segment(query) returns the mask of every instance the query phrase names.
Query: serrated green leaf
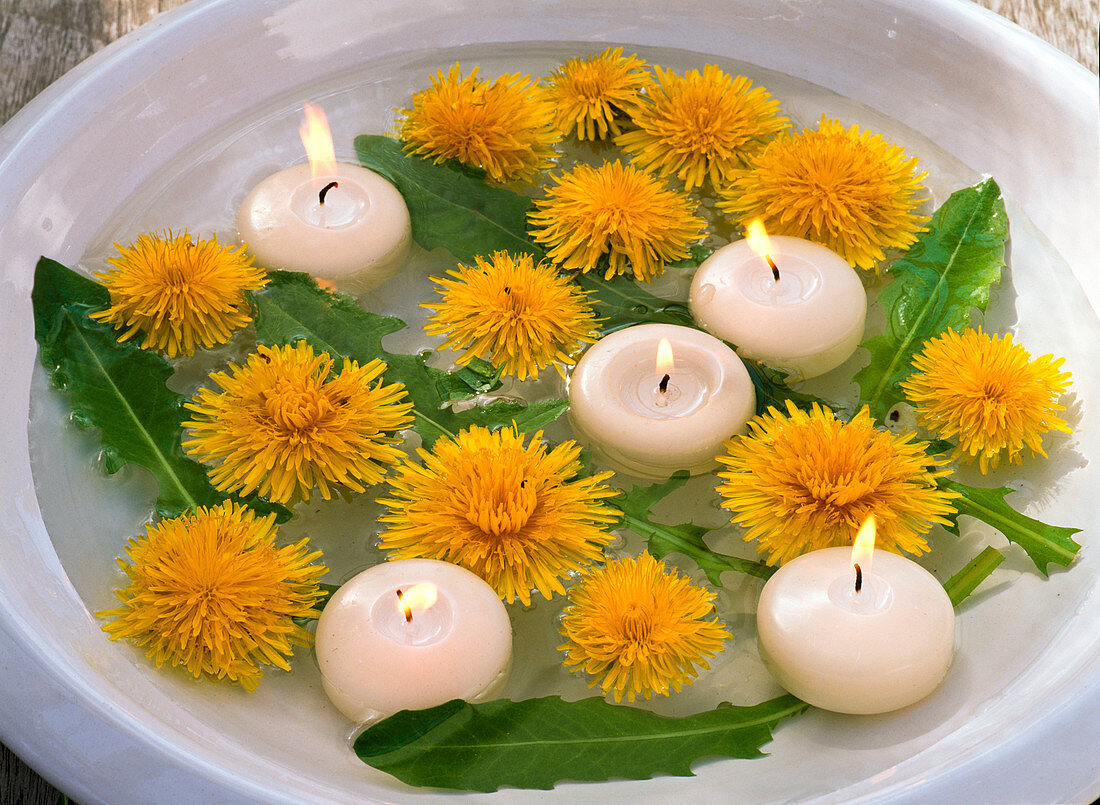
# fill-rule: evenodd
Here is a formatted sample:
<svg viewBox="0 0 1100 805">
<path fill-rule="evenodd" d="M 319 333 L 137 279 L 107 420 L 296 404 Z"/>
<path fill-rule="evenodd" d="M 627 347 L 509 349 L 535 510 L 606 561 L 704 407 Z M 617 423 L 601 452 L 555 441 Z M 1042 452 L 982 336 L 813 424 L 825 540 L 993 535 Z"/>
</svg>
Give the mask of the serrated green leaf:
<svg viewBox="0 0 1100 805">
<path fill-rule="evenodd" d="M 1051 563 L 1069 567 L 1081 546 L 1070 537 L 1082 529 L 1052 526 L 1026 516 L 1012 508 L 1003 498 L 1012 491 L 1009 487 L 991 488 L 972 487 L 953 481 L 942 479 L 939 484 L 944 488 L 960 493 L 961 497 L 954 501 L 957 513 L 972 516 L 997 529 L 1009 540 L 1021 546 L 1042 574 L 1047 576 L 1047 566 Z M 957 515 L 948 530 L 958 535 Z"/>
<path fill-rule="evenodd" d="M 869 405 L 873 416 L 880 419 L 903 397 L 899 384 L 912 372 L 911 361 L 927 340 L 952 328 L 959 331 L 969 325 L 972 309 L 986 310 L 990 286 L 1000 280 L 1009 225 L 1000 189 L 991 178 L 974 186 L 957 191 L 933 214 L 927 232 L 889 269 L 894 278 L 878 297 L 887 319 L 886 331 L 860 344 L 871 353 L 871 361 L 854 376 L 862 389 L 861 402 Z"/>
<path fill-rule="evenodd" d="M 756 404 L 755 415 L 763 414 L 769 407 L 773 407 L 782 413 L 786 412 L 785 400 L 791 400 L 797 407 L 809 410 L 815 402 L 835 411 L 835 405 L 813 395 L 791 389 L 785 382 L 785 373 L 766 366 L 753 359 L 741 358 L 754 386 Z"/>
<path fill-rule="evenodd" d="M 516 702 L 500 700 L 477 704 L 456 700 L 425 710 L 400 712 L 366 729 L 355 741 L 354 750 L 363 761 L 413 786 L 489 792 L 506 786 L 529 789 L 549 789 L 561 781 L 601 781 L 611 779 L 649 779 L 657 775 L 692 776 L 691 765 L 702 758 L 753 758 L 762 756 L 760 748 L 772 739 L 772 730 L 779 721 L 805 711 L 808 705 L 788 694 L 747 708 L 723 704 L 714 710 L 676 719 L 628 706 L 610 705 L 600 697 L 568 702 L 554 696 Z"/>
<path fill-rule="evenodd" d="M 104 305 L 110 296 L 91 287 L 96 284 L 57 262 L 43 258 L 38 263 L 32 295 L 41 360 L 54 377 L 55 383 L 69 392 L 75 420 L 100 429 L 107 470 L 113 472 L 132 461 L 151 471 L 158 484 L 157 507 L 162 516 L 173 517 L 198 505 L 212 505 L 225 498 L 208 483 L 205 468 L 184 455 L 181 446 L 184 396 L 169 390 L 165 383 L 174 371 L 167 360 L 130 342 L 118 343 L 113 327 L 91 320 L 87 313 Z"/>
<path fill-rule="evenodd" d="M 441 390 L 445 400 L 451 401 L 464 400 L 474 396 L 492 392 L 502 385 L 500 378 L 503 370 L 480 358 L 474 357 L 469 363 L 448 373 L 440 381 Z"/>
<path fill-rule="evenodd" d="M 62 307 L 82 306 L 89 311 L 106 308 L 110 302 L 109 292 L 105 287 L 53 260 L 43 257 L 36 266 L 34 285 L 32 291 L 32 303 L 35 321 L 35 336 L 43 352 L 43 361 L 49 367 L 48 346 L 42 343 L 48 339 L 51 328 L 58 322 L 58 315 Z"/>
<path fill-rule="evenodd" d="M 377 135 L 361 135 L 355 139 L 356 152 L 362 165 L 382 175 L 398 188 L 409 209 L 414 240 L 425 249 L 446 248 L 460 263 L 473 264 L 475 255 L 487 255 L 497 250 L 532 254 L 538 261 L 546 257 L 545 252 L 531 240 L 527 233 L 527 214 L 532 208 L 531 199 L 507 189 L 488 185 L 481 179 L 448 164 L 437 164 L 419 157 L 406 155 L 399 140 Z"/>
<path fill-rule="evenodd" d="M 698 329 L 686 304 L 657 297 L 637 284 L 632 278 L 621 275 L 606 281 L 595 272 L 577 274 L 573 280 L 588 293 L 588 299 L 597 317 L 601 320 L 597 326 L 602 336 L 630 326 L 645 323 L 663 323 L 680 325 Z"/>
<path fill-rule="evenodd" d="M 526 432 L 540 430 L 557 420 L 568 408 L 568 401 L 563 399 L 537 400 L 528 404 L 513 401 L 499 400 L 488 405 L 475 407 L 461 411 L 458 415 L 465 425 L 475 424 L 494 429 L 514 422 L 519 431 Z"/>
<path fill-rule="evenodd" d="M 670 525 L 652 522 L 650 513 L 653 505 L 685 484 L 689 478 L 687 471 L 678 471 L 665 481 L 645 486 L 636 485 L 610 502 L 622 512 L 621 524 L 647 540 L 649 552 L 659 559 L 673 553 L 679 553 L 693 560 L 704 572 L 713 585 L 722 586 L 721 573 L 732 570 L 766 579 L 774 573 L 776 568 L 754 561 L 731 556 L 713 551 L 705 543 L 703 538 L 711 529 L 689 523 Z"/>
<path fill-rule="evenodd" d="M 365 311 L 350 297 L 320 289 L 312 278 L 304 274 L 277 271 L 271 273 L 269 285 L 252 296 L 258 342 L 265 345 L 286 344 L 304 339 L 316 349 L 363 363 L 378 358 L 387 362 L 387 381 L 403 383 L 413 404 L 414 428 L 427 449 L 441 436 L 453 436 L 472 423 L 494 428 L 508 425 L 514 421 L 520 430 L 536 429 L 556 419 L 568 405 L 563 400 L 548 400 L 526 405 L 506 399 L 457 411 L 451 405 L 455 391 L 468 381 L 454 379 L 446 372 L 426 365 L 426 356 L 392 353 L 382 347 L 383 336 L 406 327 L 402 320 Z"/>
<path fill-rule="evenodd" d="M 141 349 L 132 342 L 119 343 L 112 326 L 91 320 L 88 314 L 109 304 L 109 292 L 102 286 L 55 261 L 43 257 L 37 264 L 32 299 L 40 357 L 57 387 L 70 391 L 73 417 L 80 426 L 99 428 L 105 469 L 113 474 L 131 461 L 150 470 L 158 484 L 157 512 L 161 517 L 174 517 L 197 505 L 210 506 L 228 498 L 249 506 L 261 514 L 275 512 L 278 523 L 290 519 L 291 511 L 254 495 L 244 498 L 219 492 L 208 482 L 205 468 L 182 453 L 182 422 L 190 416 L 182 407 L 185 397 L 168 389 L 165 382 L 175 370 L 160 354 Z"/>
</svg>

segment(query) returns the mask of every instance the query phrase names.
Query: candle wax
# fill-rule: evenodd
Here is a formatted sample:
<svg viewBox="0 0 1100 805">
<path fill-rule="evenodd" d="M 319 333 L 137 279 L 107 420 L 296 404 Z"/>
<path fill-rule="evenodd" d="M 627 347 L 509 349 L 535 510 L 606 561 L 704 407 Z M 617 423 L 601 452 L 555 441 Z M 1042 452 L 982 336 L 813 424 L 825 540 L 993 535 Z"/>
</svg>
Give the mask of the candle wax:
<svg viewBox="0 0 1100 805">
<path fill-rule="evenodd" d="M 739 353 L 786 372 L 793 381 L 824 374 L 847 360 L 863 338 L 867 301 L 862 282 L 848 263 L 827 248 L 795 237 L 770 237 L 771 257 L 779 272 L 777 281 L 768 262 L 749 247 L 747 239 L 723 246 L 703 262 L 693 278 L 689 302 L 693 317 L 709 332 L 735 345 Z"/>
<path fill-rule="evenodd" d="M 954 646 L 954 611 L 941 584 L 921 566 L 901 556 L 876 549 L 871 570 L 863 574 L 861 592 L 855 592 L 855 573 L 849 548 L 829 548 L 802 555 L 782 566 L 769 580 L 761 593 L 757 610 L 758 645 L 762 659 L 782 687 L 812 705 L 836 712 L 860 714 L 880 713 L 899 709 L 925 698 L 941 683 L 951 663 Z"/>
<path fill-rule="evenodd" d="M 591 346 L 580 359 L 569 381 L 570 419 L 579 438 L 590 446 L 611 466 L 636 476 L 663 479 L 683 468 L 695 474 L 713 469 L 724 439 L 743 431 L 747 421 L 755 412 L 755 392 L 746 369 L 736 354 L 720 341 L 698 330 L 671 325 L 641 324 L 610 334 Z M 672 346 L 673 362 L 665 389 L 661 390 L 662 373 L 655 366 L 660 339 L 667 339 Z"/>
<path fill-rule="evenodd" d="M 380 285 L 402 266 L 411 243 L 411 226 L 408 210 L 400 193 L 380 175 L 359 166 L 337 163 L 333 172 L 313 178 L 309 164 L 296 165 L 266 178 L 247 195 L 237 214 L 239 238 L 263 268 L 306 272 L 316 277 L 334 282 L 340 290 L 357 295 Z M 329 187 L 321 204 L 321 190 L 335 181 L 337 186 Z"/>
<path fill-rule="evenodd" d="M 316 653 L 326 694 L 343 715 L 358 723 L 399 710 L 428 708 L 456 698 L 474 701 L 495 697 L 507 682 L 512 660 L 512 632 L 508 613 L 495 591 L 478 576 L 456 565 L 425 558 L 382 563 L 357 575 L 341 587 L 326 604 L 316 630 Z M 424 606 L 402 599 L 423 584 L 434 586 L 436 599 Z"/>
</svg>

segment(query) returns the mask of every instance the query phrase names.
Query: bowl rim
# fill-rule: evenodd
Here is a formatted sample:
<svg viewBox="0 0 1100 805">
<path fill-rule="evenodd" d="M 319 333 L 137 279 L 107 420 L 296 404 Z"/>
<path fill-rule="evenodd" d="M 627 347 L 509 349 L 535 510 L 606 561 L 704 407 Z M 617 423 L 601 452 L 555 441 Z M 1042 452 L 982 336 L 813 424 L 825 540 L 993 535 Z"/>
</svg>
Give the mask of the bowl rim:
<svg viewBox="0 0 1100 805">
<path fill-rule="evenodd" d="M 79 725 L 78 742 L 118 745 L 118 768 L 98 770 L 125 779 L 124 772 L 137 761 L 165 766 L 171 790 L 214 801 L 275 801 L 264 780 L 242 778 L 188 750 L 169 733 L 102 698 L 95 686 L 68 673 L 75 668 L 55 643 L 38 641 L 32 613 L 16 610 L 15 588 L 0 582 L 0 653 L 6 666 L 0 680 L 0 738 L 51 781 L 71 791 L 80 802 L 121 801 L 128 788 L 111 791 L 89 787 L 80 775 L 89 771 L 79 756 L 58 752 L 58 729 Z M 17 161 L 34 164 L 49 155 L 49 126 L 68 113 L 92 114 L 103 89 L 124 78 L 143 59 L 159 60 L 158 50 L 184 30 L 197 31 L 235 13 L 235 0 L 196 0 L 165 13 L 85 60 L 24 107 L 0 131 L 0 191 L 0 211 L 19 191 L 11 169 Z M 1054 769 L 1063 774 L 1061 796 L 1086 802 L 1100 793 L 1100 770 L 1087 768 L 1090 757 L 1065 726 L 1069 721 L 1100 718 L 1100 665 L 1094 665 L 1090 676 L 1075 681 L 1077 699 L 1050 710 L 1026 736 L 1016 736 L 993 766 L 988 752 L 976 751 L 918 789 L 905 780 L 875 791 L 875 800 L 912 801 L 959 797 L 974 780 L 1008 763 L 1024 765 L 1041 746 L 1043 758 L 1056 757 Z M 1044 86 L 1060 85 L 1065 108 L 1086 122 L 1097 107 L 1098 89 L 1093 75 L 1069 57 L 992 12 L 965 0 L 933 0 L 916 9 L 904 0 L 853 0 L 853 6 L 876 6 L 953 30 L 962 42 L 1007 50 L 1040 75 Z M 21 528 L 39 536 L 45 533 L 31 487 L 19 510 L 0 521 L 4 529 Z M 1087 263 L 1075 260 L 1072 264 L 1095 309 L 1100 309 L 1099 280 L 1082 269 Z M 37 358 L 33 353 L 13 360 L 15 372 L 28 372 Z M 15 299 L 0 306 L 0 317 L 14 316 Z M 41 560 L 64 574 L 56 555 Z M 607 7 L 631 5 L 609 1 Z M 48 709 L 48 720 L 38 717 Z"/>
</svg>

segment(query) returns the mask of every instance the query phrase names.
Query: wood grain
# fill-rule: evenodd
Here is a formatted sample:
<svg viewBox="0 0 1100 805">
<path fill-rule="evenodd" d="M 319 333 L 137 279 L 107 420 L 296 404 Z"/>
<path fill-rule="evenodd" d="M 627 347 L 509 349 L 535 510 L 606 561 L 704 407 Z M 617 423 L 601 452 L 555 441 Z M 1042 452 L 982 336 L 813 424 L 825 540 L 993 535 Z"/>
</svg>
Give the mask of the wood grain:
<svg viewBox="0 0 1100 805">
<path fill-rule="evenodd" d="M 980 0 L 979 4 L 1012 20 L 1026 30 L 1038 36 L 1086 66 L 1094 74 L 1098 73 L 1098 23 L 1100 19 L 1100 0 Z"/>
<path fill-rule="evenodd" d="M 161 12 L 181 5 L 187 0 L 0 0 L 0 125 L 58 77 L 103 46 L 143 24 Z M 1002 15 L 1076 59 L 1094 73 L 1098 72 L 1097 28 L 1100 17 L 1100 0 L 978 0 L 978 4 Z M 60 793 L 23 763 L 9 750 L 0 744 L 0 805 L 53 805 L 62 801 Z"/>
<path fill-rule="evenodd" d="M 78 63 L 108 43 L 148 21 L 160 12 L 183 4 L 184 0 L 0 0 L 0 123 L 4 122 L 43 89 Z"/>
</svg>

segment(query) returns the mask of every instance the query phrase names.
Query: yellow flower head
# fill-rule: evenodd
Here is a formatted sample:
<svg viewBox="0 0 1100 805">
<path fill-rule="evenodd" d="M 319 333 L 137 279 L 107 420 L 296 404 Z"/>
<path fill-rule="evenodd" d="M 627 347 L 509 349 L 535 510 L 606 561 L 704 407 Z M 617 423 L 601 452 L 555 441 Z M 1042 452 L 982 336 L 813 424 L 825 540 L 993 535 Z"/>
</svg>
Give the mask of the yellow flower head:
<svg viewBox="0 0 1100 805">
<path fill-rule="evenodd" d="M 321 557 L 320 552 L 309 552 L 307 539 L 282 547 L 274 546 L 274 514 L 259 518 L 249 509 L 227 502 L 147 526 L 146 535 L 129 541 L 125 551 L 131 562 L 118 560 L 130 583 L 115 593 L 124 606 L 96 614 L 115 619 L 102 627 L 112 640 L 126 638 L 147 649 L 147 655 L 158 665 L 182 666 L 196 677 L 203 675 L 237 682 L 251 692 L 262 677 L 261 663 L 287 670 L 293 644 L 310 645 L 312 634 L 291 619 L 319 616 L 315 604 L 323 597 L 317 583 L 327 570 L 323 565 L 310 564 Z"/>
<path fill-rule="evenodd" d="M 662 182 L 638 169 L 615 162 L 596 168 L 582 164 L 556 180 L 557 184 L 549 189 L 545 198 L 534 200 L 536 210 L 528 214 L 533 240 L 549 247 L 550 259 L 568 269 L 586 272 L 595 268 L 605 254 L 609 257 L 604 278 L 631 273 L 636 280 L 649 281 L 663 272 L 665 263 L 688 258 L 690 244 L 704 236 L 705 221 L 693 214 L 693 205 L 687 195 L 667 189 Z"/>
<path fill-rule="evenodd" d="M 904 149 L 854 125 L 849 130 L 823 116 L 817 130 L 785 134 L 772 141 L 755 159 L 751 168 L 737 174 L 730 185 L 719 189 L 719 208 L 741 222 L 761 217 L 769 233 L 801 237 L 827 246 L 858 268 L 878 271 L 877 262 L 885 259 L 885 248 L 906 248 L 914 243 L 927 218 L 914 212 L 924 201 L 921 182 L 926 174 L 916 172 L 917 159 L 906 157 Z"/>
<path fill-rule="evenodd" d="M 702 72 L 690 69 L 682 77 L 660 67 L 654 67 L 660 86 L 651 93 L 652 103 L 644 103 L 632 119 L 638 129 L 617 136 L 615 141 L 639 166 L 665 177 L 676 175 L 689 190 L 702 185 L 707 177 L 715 187 L 727 180 L 736 169 L 741 168 L 775 135 L 789 126 L 787 118 L 779 116 L 779 103 L 762 87 L 753 88 L 750 80 L 742 76 L 733 77 L 713 65 L 706 65 Z"/>
<path fill-rule="evenodd" d="M 617 135 L 622 132 L 616 119 L 617 114 L 635 115 L 640 109 L 640 92 L 652 90 L 653 80 L 646 68 L 646 62 L 635 55 L 623 57 L 622 47 L 605 49 L 601 54 L 567 60 L 551 73 L 547 81 L 546 93 L 556 110 L 556 126 L 564 135 L 574 131 L 579 140 L 603 140 L 610 134 Z"/>
<path fill-rule="evenodd" d="M 695 585 L 645 552 L 636 559 L 628 557 L 588 571 L 570 590 L 559 631 L 567 641 L 558 649 L 567 652 L 563 662 L 571 671 L 593 675 L 589 688 L 599 684 L 604 694 L 612 692 L 617 703 L 625 695 L 632 703 L 639 694 L 648 699 L 655 693 L 665 696 L 693 683 L 699 668 L 708 668 L 707 659 L 720 652 L 730 633 L 713 618 L 715 595 Z"/>
<path fill-rule="evenodd" d="M 195 417 L 184 424 L 191 436 L 182 444 L 188 453 L 213 466 L 207 471 L 217 490 L 248 494 L 255 490 L 274 502 L 287 503 L 298 497 L 307 500 L 316 486 L 327 501 L 335 484 L 359 492 L 383 479 L 387 465 L 397 464 L 404 455 L 396 446 L 403 440 L 394 433 L 412 424 L 411 407 L 402 383 L 383 386 L 384 361 L 373 360 L 363 366 L 346 358 L 340 372 L 333 374 L 333 360 L 326 351 L 317 356 L 307 342 L 278 347 L 260 346 L 243 367 L 231 363 L 229 372 L 216 372 L 209 378 L 223 389 L 221 393 L 203 387 L 186 406 Z"/>
<path fill-rule="evenodd" d="M 499 250 L 489 262 L 477 255 L 475 266 L 459 265 L 458 271 L 447 271 L 453 279 L 433 278 L 441 287 L 442 302 L 422 305 L 439 311 L 430 317 L 427 333 L 447 336 L 443 348 L 467 350 L 457 361 L 463 365 L 476 356 L 484 356 L 507 373 L 523 380 L 553 363 L 560 372 L 584 343 L 594 343 L 595 317 L 587 301 L 586 294 L 549 264 L 535 265 L 531 255 L 512 255 Z"/>
<path fill-rule="evenodd" d="M 928 549 L 923 535 L 936 523 L 947 524 L 955 493 L 937 488 L 936 479 L 950 474 L 925 452 L 925 444 L 875 428 L 866 406 L 847 424 L 835 419 L 829 409 L 814 405 L 810 414 L 787 402 L 787 415 L 773 408 L 749 421 L 750 434 L 735 436 L 725 443 L 727 453 L 716 458 L 727 468 L 719 473 L 722 507 L 731 511 L 731 520 L 747 528 L 744 541 L 757 540 L 757 552 L 768 553 L 767 563 L 785 562 L 811 550 L 849 545 L 864 520 L 873 513 L 877 519 L 876 548 L 919 555 Z"/>
<path fill-rule="evenodd" d="M 210 347 L 227 342 L 233 331 L 251 322 L 251 310 L 244 292 L 259 289 L 267 283 L 266 273 L 253 265 L 243 246 L 219 245 L 216 238 L 194 241 L 189 233 L 143 234 L 129 246 L 116 245 L 119 255 L 108 259 L 115 270 L 95 275 L 110 292 L 111 306 L 106 310 L 90 314 L 92 318 L 106 322 L 123 331 L 117 339 L 123 342 L 139 333 L 143 336 L 141 348 L 162 350 L 170 357 L 193 354 L 197 346 Z"/>
<path fill-rule="evenodd" d="M 1002 458 L 1020 465 L 1024 447 L 1043 457 L 1042 434 L 1054 430 L 1070 433 L 1072 428 L 1055 412 L 1066 410 L 1056 400 L 1070 385 L 1070 373 L 1059 371 L 1065 359 L 1046 355 L 1033 359 L 1023 347 L 1013 343 L 1012 333 L 991 337 L 980 330 L 950 331 L 927 341 L 922 352 L 912 361 L 916 372 L 900 385 L 915 406 L 919 424 L 941 438 L 958 442 L 953 458 L 978 462 L 982 474 L 997 466 Z"/>
<path fill-rule="evenodd" d="M 419 450 L 423 465 L 407 461 L 390 482 L 392 498 L 380 500 L 390 511 L 379 519 L 388 526 L 380 535 L 380 548 L 391 552 L 391 559 L 432 558 L 459 564 L 480 576 L 509 604 L 517 598 L 525 605 L 530 603 L 532 590 L 538 589 L 545 598 L 564 591 L 560 579 L 602 557 L 602 549 L 612 538 L 603 526 L 616 520 L 612 512 L 600 501 L 617 493 L 602 483 L 612 472 L 581 478 L 580 447 L 568 441 L 547 452 L 539 431 L 526 446 L 522 435 L 512 428 L 491 432 L 476 425 L 452 438 L 439 438 L 430 452 Z"/>
<path fill-rule="evenodd" d="M 501 76 L 491 82 L 478 79 L 476 66 L 467 78 L 461 78 L 459 65 L 455 64 L 445 77 L 441 70 L 431 80 L 432 86 L 413 95 L 411 108 L 398 110 L 405 118 L 399 127 L 406 151 L 441 162 L 454 158 L 463 164 L 484 169 L 490 179 L 500 182 L 513 180 L 534 181 L 540 172 L 550 167 L 555 153 L 551 147 L 562 137 L 554 125 L 555 110 L 531 76 L 515 74 Z"/>
</svg>

